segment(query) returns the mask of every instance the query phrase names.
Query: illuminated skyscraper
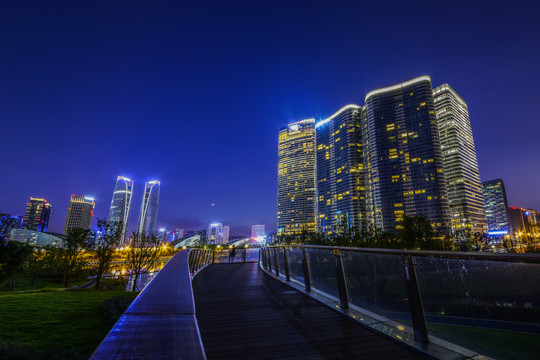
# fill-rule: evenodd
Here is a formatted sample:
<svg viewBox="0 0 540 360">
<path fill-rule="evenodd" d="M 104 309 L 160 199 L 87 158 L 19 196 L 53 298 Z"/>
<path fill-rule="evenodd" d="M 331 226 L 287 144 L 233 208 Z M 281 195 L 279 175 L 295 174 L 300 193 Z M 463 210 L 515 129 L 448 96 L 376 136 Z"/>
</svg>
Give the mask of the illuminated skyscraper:
<svg viewBox="0 0 540 360">
<path fill-rule="evenodd" d="M 65 223 L 64 232 L 67 235 L 70 230 L 75 228 L 90 229 L 92 220 L 94 215 L 95 202 L 93 197 L 72 195 L 71 196 Z"/>
<path fill-rule="evenodd" d="M 450 222 L 453 234 L 458 238 L 464 238 L 471 234 L 487 232 L 487 223 L 481 183 L 472 131 L 466 102 L 446 83 L 433 90 L 434 101 L 442 155 L 444 172 L 447 187 L 450 216 Z"/>
<path fill-rule="evenodd" d="M 211 224 L 210 224 L 207 230 L 206 237 L 208 243 L 211 244 L 221 244 L 225 243 L 224 238 L 224 229 L 222 223 L 213 223 Z"/>
<path fill-rule="evenodd" d="M 307 119 L 290 124 L 279 131 L 278 150 L 278 197 L 277 216 L 278 234 L 287 235 L 306 231 L 313 232 L 317 230 L 316 215 L 315 163 L 315 119 Z"/>
<path fill-rule="evenodd" d="M 38 231 L 42 232 L 46 232 L 47 230 L 52 208 L 51 204 L 47 202 L 47 200 L 43 198 L 35 198 L 31 197 L 27 205 L 25 216 L 23 221 L 23 225 L 22 229 Z"/>
<path fill-rule="evenodd" d="M 369 92 L 365 99 L 365 136 L 367 141 L 364 147 L 366 174 L 370 183 L 369 200 L 373 209 L 376 226 L 384 231 L 396 232 L 401 229 L 404 215 L 425 215 L 441 233 L 449 233 L 449 212 L 447 194 L 434 105 L 431 81 L 428 76 L 422 76 L 403 83 Z"/>
<path fill-rule="evenodd" d="M 109 214 L 109 221 L 123 222 L 122 239 L 125 239 L 126 232 L 128 221 L 129 214 L 133 192 L 133 181 L 127 177 L 118 176 L 116 184 L 114 191 Z"/>
<path fill-rule="evenodd" d="M 145 189 L 142 201 L 138 224 L 138 229 L 139 233 L 150 234 L 154 233 L 159 203 L 160 182 L 155 180 L 145 183 Z"/>
<path fill-rule="evenodd" d="M 317 205 L 318 229 L 322 232 L 329 234 L 349 229 L 358 233 L 366 224 L 367 219 L 366 206 L 366 196 L 361 119 L 362 109 L 359 105 L 350 104 L 342 108 L 334 114 L 316 124 L 316 139 L 317 153 L 316 157 Z"/>
<path fill-rule="evenodd" d="M 222 243 L 227 244 L 225 243 L 229 243 L 230 237 L 230 226 L 223 226 L 223 234 Z"/>
<path fill-rule="evenodd" d="M 485 207 L 489 232 L 490 235 L 498 236 L 512 234 L 511 218 L 505 189 L 503 181 L 500 179 L 495 179 L 493 180 L 482 182 L 483 188 L 483 196 L 485 204 Z"/>
</svg>

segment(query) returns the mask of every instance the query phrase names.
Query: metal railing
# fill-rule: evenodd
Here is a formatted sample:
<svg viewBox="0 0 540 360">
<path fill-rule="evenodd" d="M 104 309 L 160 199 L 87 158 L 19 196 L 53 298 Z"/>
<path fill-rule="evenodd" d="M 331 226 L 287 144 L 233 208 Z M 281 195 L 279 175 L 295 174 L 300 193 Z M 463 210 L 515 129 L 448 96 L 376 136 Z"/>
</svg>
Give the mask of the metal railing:
<svg viewBox="0 0 540 360">
<path fill-rule="evenodd" d="M 235 256 L 231 258 L 229 255 L 229 248 L 223 248 L 219 250 L 214 249 L 213 254 L 213 263 L 242 263 L 259 262 L 259 248 L 237 248 Z"/>
<path fill-rule="evenodd" d="M 203 268 L 207 265 L 213 262 L 213 251 L 208 249 L 192 249 L 189 253 L 188 261 L 190 272 L 193 277 L 197 273 Z"/>
<path fill-rule="evenodd" d="M 195 308 L 192 285 L 192 277 L 205 266 L 212 262 L 212 250 L 193 249 L 179 252 L 167 263 L 145 287 L 120 318 L 92 355 L 90 360 L 113 359 L 123 360 L 140 359 L 206 359 L 195 315 Z"/>
<path fill-rule="evenodd" d="M 314 290 L 338 302 L 341 308 L 346 309 L 353 306 L 381 316 L 395 323 L 411 326 L 416 340 L 425 344 L 429 342 L 428 327 L 438 327 L 437 335 L 452 342 L 452 335 L 440 324 L 491 328 L 540 334 L 540 291 L 536 290 L 540 274 L 540 254 L 505 254 L 381 249 L 299 245 L 267 246 L 261 250 L 261 264 L 263 269 L 287 282 L 292 281 L 303 286 L 306 292 Z"/>
</svg>

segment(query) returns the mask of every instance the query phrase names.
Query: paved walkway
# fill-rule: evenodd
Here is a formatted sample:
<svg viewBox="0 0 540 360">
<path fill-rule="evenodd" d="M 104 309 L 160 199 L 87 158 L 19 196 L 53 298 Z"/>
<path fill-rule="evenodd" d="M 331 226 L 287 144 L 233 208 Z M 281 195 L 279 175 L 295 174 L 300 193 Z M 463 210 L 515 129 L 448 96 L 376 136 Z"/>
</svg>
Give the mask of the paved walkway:
<svg viewBox="0 0 540 360">
<path fill-rule="evenodd" d="M 195 277 L 193 284 L 197 318 L 204 348 L 208 359 L 374 359 L 424 359 L 425 357 L 366 328 L 322 305 L 265 274 L 256 264 L 215 264 L 209 266 Z"/>
</svg>

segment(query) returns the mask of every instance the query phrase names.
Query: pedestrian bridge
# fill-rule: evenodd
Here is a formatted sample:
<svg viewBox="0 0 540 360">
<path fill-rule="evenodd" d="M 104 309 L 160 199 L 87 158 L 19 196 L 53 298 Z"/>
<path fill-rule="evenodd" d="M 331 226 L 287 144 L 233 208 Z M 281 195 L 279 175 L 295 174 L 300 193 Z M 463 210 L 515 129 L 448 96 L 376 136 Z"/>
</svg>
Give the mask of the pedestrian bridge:
<svg viewBox="0 0 540 360">
<path fill-rule="evenodd" d="M 425 286 L 426 276 L 434 273 L 447 288 L 452 283 L 445 283 L 444 275 L 429 267 L 422 259 L 439 259 L 443 256 L 451 262 L 476 261 L 480 264 L 466 264 L 472 273 L 477 265 L 486 266 L 486 262 L 515 266 L 517 258 L 495 259 L 490 254 L 474 256 L 457 253 L 426 253 L 386 250 L 290 246 L 240 250 L 232 263 L 228 263 L 227 253 L 198 249 L 183 251 L 174 256 L 133 302 L 90 359 L 411 359 L 432 358 L 455 359 L 487 359 L 484 355 L 429 334 L 427 324 L 443 320 L 425 312 L 418 284 Z M 523 277 L 538 275 L 538 255 L 518 258 L 534 269 L 521 268 L 521 281 L 528 281 Z M 511 325 L 533 334 L 539 326 L 520 322 Z M 484 318 L 490 327 L 504 326 L 505 322 Z M 466 317 L 450 316 L 462 326 L 468 326 Z M 353 278 L 352 267 L 363 273 Z M 424 263 L 422 272 L 414 270 Z M 446 263 L 449 272 L 453 265 Z"/>
</svg>

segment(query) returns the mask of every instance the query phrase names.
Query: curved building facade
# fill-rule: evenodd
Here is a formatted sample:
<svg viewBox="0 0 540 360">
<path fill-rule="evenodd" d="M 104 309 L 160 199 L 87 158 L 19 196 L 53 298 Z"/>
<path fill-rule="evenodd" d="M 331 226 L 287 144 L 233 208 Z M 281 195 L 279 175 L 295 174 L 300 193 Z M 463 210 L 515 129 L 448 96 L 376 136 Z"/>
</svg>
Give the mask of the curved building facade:
<svg viewBox="0 0 540 360">
<path fill-rule="evenodd" d="M 447 189 L 450 215 L 450 223 L 454 236 L 458 238 L 465 238 L 474 233 L 487 233 L 487 222 L 481 183 L 473 136 L 467 104 L 448 84 L 443 84 L 433 90 L 434 101 L 440 140 L 444 171 Z"/>
<path fill-rule="evenodd" d="M 428 76 L 422 76 L 403 83 L 373 91 L 367 94 L 365 100 L 365 136 L 370 140 L 365 148 L 366 166 L 369 170 L 370 192 L 369 196 L 376 226 L 384 231 L 398 232 L 401 228 L 404 215 L 410 216 L 423 214 L 431 221 L 439 232 L 445 234 L 449 232 L 449 211 L 446 187 L 436 119 L 431 80 Z"/>
<path fill-rule="evenodd" d="M 359 232 L 366 223 L 366 205 L 362 131 L 361 123 L 362 107 L 354 104 L 345 106 L 329 117 L 316 124 L 316 159 L 317 209 L 318 230 L 327 234 L 348 230 Z"/>
<path fill-rule="evenodd" d="M 278 150 L 278 198 L 277 215 L 278 235 L 289 235 L 299 233 L 303 231 L 313 232 L 317 231 L 316 211 L 315 166 L 315 119 L 307 119 L 290 124 L 279 131 Z"/>
<path fill-rule="evenodd" d="M 153 234 L 155 230 L 155 225 L 157 217 L 158 208 L 159 204 L 160 182 L 155 180 L 145 183 L 145 189 L 142 201 L 138 224 L 138 229 L 139 233 L 149 234 Z"/>
<path fill-rule="evenodd" d="M 109 215 L 109 221 L 113 221 L 117 222 L 121 221 L 123 224 L 122 239 L 125 239 L 126 232 L 131 203 L 133 192 L 133 181 L 127 177 L 118 176 L 115 187 L 111 204 Z"/>
</svg>

